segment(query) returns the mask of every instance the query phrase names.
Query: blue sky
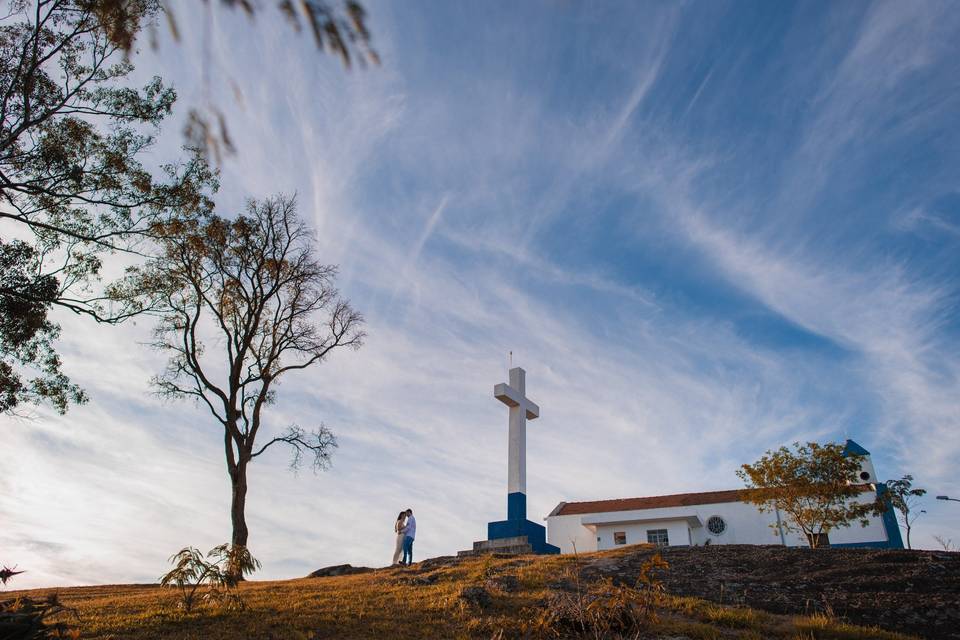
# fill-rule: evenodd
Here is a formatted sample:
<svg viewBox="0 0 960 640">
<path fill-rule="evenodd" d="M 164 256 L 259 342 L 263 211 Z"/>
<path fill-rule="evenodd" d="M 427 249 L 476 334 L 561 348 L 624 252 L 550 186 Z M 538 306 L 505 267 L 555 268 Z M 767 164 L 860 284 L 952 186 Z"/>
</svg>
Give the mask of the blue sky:
<svg viewBox="0 0 960 640">
<path fill-rule="evenodd" d="M 960 494 L 955 465 L 960 453 L 958 273 L 960 269 L 960 83 L 960 16 L 948 3 L 368 3 L 380 67 L 348 72 L 265 10 L 255 23 L 221 10 L 211 14 L 209 82 L 198 66 L 203 20 L 189 20 L 191 3 L 174 4 L 184 36 L 179 46 L 161 28 L 159 49 L 136 56 L 139 78 L 161 74 L 182 96 L 154 154 L 157 163 L 175 156 L 186 109 L 211 100 L 225 111 L 239 153 L 222 164 L 221 213 L 236 211 L 247 198 L 295 192 L 325 260 L 341 265 L 340 288 L 368 318 L 368 344 L 283 383 L 270 428 L 327 423 L 341 440 L 331 472 L 292 475 L 281 452 L 258 459 L 251 471 L 250 544 L 267 578 L 300 576 L 319 566 L 347 562 L 375 565 L 389 562 L 392 518 L 407 505 L 419 514 L 418 558 L 467 549 L 505 509 L 506 415 L 491 386 L 506 379 L 507 352 L 528 371 L 527 391 L 543 412 L 527 434 L 530 515 L 545 516 L 559 500 L 610 498 L 737 487 L 736 467 L 792 440 L 854 438 L 871 451 L 882 478 L 910 473 L 933 494 Z M 146 347 L 148 319 L 111 330 L 64 318 L 65 367 L 94 398 L 62 418 L 41 410 L 35 420 L 4 425 L 15 455 L 0 458 L 0 560 L 27 568 L 19 586 L 155 580 L 169 555 L 187 543 L 208 548 L 229 538 L 228 487 L 217 431 L 196 406 L 162 403 L 150 394 L 148 380 L 164 363 Z M 917 546 L 935 547 L 934 533 L 960 542 L 960 510 L 931 498 L 913 536 Z"/>
</svg>

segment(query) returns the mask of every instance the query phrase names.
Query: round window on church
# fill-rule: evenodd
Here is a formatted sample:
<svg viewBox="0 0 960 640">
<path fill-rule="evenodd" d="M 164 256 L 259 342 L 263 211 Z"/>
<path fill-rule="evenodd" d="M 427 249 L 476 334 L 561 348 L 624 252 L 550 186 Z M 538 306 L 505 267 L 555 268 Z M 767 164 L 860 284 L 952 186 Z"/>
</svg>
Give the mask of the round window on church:
<svg viewBox="0 0 960 640">
<path fill-rule="evenodd" d="M 864 481 L 866 481 L 870 479 L 870 473 L 866 471 L 862 471 L 860 474 L 860 478 Z"/>
<path fill-rule="evenodd" d="M 715 535 L 720 535 L 726 530 L 726 524 L 723 518 L 719 516 L 711 516 L 707 522 L 707 527 L 710 532 Z"/>
</svg>

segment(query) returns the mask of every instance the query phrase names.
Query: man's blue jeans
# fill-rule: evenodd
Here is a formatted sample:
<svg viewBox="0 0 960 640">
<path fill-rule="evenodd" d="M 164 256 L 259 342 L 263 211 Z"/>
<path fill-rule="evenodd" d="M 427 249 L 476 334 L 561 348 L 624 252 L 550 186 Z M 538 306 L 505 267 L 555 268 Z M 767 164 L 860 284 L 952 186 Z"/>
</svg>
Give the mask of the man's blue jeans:
<svg viewBox="0 0 960 640">
<path fill-rule="evenodd" d="M 400 564 L 406 564 L 408 565 L 412 563 L 412 553 L 414 538 L 409 536 L 406 536 L 403 543 L 403 558 Z"/>
</svg>

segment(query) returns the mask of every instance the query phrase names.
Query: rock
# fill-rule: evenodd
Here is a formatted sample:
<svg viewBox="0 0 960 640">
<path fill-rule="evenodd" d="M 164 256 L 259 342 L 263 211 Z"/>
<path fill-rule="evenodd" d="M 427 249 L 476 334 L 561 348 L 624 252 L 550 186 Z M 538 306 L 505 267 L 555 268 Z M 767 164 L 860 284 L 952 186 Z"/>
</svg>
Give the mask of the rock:
<svg viewBox="0 0 960 640">
<path fill-rule="evenodd" d="M 566 592 L 573 592 L 577 591 L 577 587 L 576 583 L 569 579 L 565 578 L 560 579 L 546 585 L 548 588 L 555 591 Z"/>
<path fill-rule="evenodd" d="M 460 593 L 459 598 L 471 605 L 483 609 L 489 607 L 492 603 L 492 597 L 486 588 L 478 586 L 470 586 L 462 589 Z"/>
<path fill-rule="evenodd" d="M 811 549 L 744 545 L 712 545 L 708 547 L 670 547 L 659 551 L 671 567 L 658 575 L 667 592 L 673 595 L 698 597 L 717 602 L 742 604 L 776 613 L 800 614 L 829 609 L 846 621 L 863 625 L 880 625 L 886 629 L 925 637 L 960 640 L 960 609 L 956 605 L 960 598 L 960 554 L 913 550 L 838 548 Z M 632 584 L 643 564 L 656 551 L 638 546 L 618 554 L 614 562 L 604 557 L 588 557 L 581 560 L 581 577 L 585 584 L 601 578 Z M 570 585 L 556 579 L 549 586 L 556 591 L 570 591 Z"/>
<path fill-rule="evenodd" d="M 458 564 L 460 560 L 455 556 L 441 556 L 424 560 L 418 564 L 418 568 L 425 570 L 431 570 L 436 568 Z"/>
<path fill-rule="evenodd" d="M 343 564 L 321 568 L 311 573 L 306 577 L 311 578 L 328 577 L 368 573 L 374 571 L 374 568 L 364 567 L 354 567 L 349 564 Z"/>
<path fill-rule="evenodd" d="M 520 589 L 520 583 L 516 576 L 507 574 L 493 577 L 487 580 L 486 585 L 490 588 L 509 593 L 515 592 Z"/>
</svg>

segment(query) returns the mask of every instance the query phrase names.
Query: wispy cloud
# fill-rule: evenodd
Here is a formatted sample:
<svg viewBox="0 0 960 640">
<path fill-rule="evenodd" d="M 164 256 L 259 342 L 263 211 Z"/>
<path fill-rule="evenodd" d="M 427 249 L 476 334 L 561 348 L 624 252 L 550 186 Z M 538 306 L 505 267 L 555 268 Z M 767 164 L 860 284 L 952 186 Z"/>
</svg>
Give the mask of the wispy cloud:
<svg viewBox="0 0 960 640">
<path fill-rule="evenodd" d="M 719 57 L 690 26 L 690 6 L 578 15 L 593 47 L 570 46 L 567 8 L 524 8 L 551 19 L 525 21 L 533 31 L 521 43 L 498 27 L 509 17 L 480 4 L 438 26 L 432 13 L 372 4 L 382 68 L 348 73 L 270 17 L 258 17 L 258 41 L 239 50 L 231 43 L 250 40 L 244 19 L 221 19 L 214 38 L 221 66 L 244 92 L 242 108 L 216 88 L 241 154 L 225 164 L 219 204 L 225 213 L 276 191 L 297 192 L 302 213 L 314 224 L 322 259 L 341 265 L 340 288 L 369 319 L 366 346 L 284 383 L 266 429 L 325 422 L 341 441 L 329 474 L 292 476 L 280 451 L 256 461 L 248 504 L 254 554 L 264 561 L 263 577 L 294 577 L 326 563 L 387 563 L 392 519 L 404 506 L 416 509 L 422 526 L 418 557 L 467 548 L 504 509 L 506 416 L 491 390 L 505 376 L 508 351 L 528 370 L 528 391 L 544 410 L 529 435 L 530 513 L 547 514 L 557 501 L 734 487 L 736 466 L 785 441 L 854 436 L 875 453 L 881 475 L 913 472 L 924 485 L 957 492 L 950 461 L 958 455 L 956 282 L 888 247 L 877 223 L 930 198 L 950 176 L 913 174 L 911 190 L 860 189 L 858 201 L 832 179 L 831 169 L 847 164 L 850 146 L 883 140 L 883 119 L 906 91 L 915 91 L 910 114 L 935 127 L 951 86 L 938 74 L 955 48 L 941 37 L 950 19 L 898 17 L 899 5 L 875 5 L 864 16 L 840 13 L 838 33 L 852 34 L 840 57 L 818 70 L 814 98 L 796 118 L 771 114 L 745 126 L 741 113 L 765 101 L 768 84 L 750 94 L 753 68 L 715 66 L 697 83 L 686 74 Z M 207 548 L 228 538 L 227 485 L 219 437 L 200 407 L 159 403 L 146 382 L 163 364 L 158 354 L 134 346 L 148 337 L 149 322 L 106 329 L 65 318 L 66 369 L 90 390 L 94 401 L 63 418 L 45 413 L 32 424 L 4 426 L 12 456 L 0 457 L 0 559 L 29 569 L 19 586 L 155 580 L 170 553 L 187 543 Z M 184 99 L 200 91 L 189 51 L 165 44 L 160 56 L 145 51 L 139 66 L 176 79 Z M 789 50 L 753 51 L 758 46 L 718 19 L 723 42 L 778 64 L 774 88 L 790 97 L 795 73 L 804 63 Z M 762 342 L 741 327 L 747 314 L 831 344 L 827 353 L 774 338 Z M 885 149 L 866 145 L 846 172 L 848 183 L 866 186 Z M 956 524 L 931 508 L 923 535 L 956 531 Z M 909 126 L 893 123 L 898 136 L 914 145 Z M 792 38 L 820 43 L 816 27 Z M 162 152 L 176 150 L 174 126 Z"/>
</svg>

